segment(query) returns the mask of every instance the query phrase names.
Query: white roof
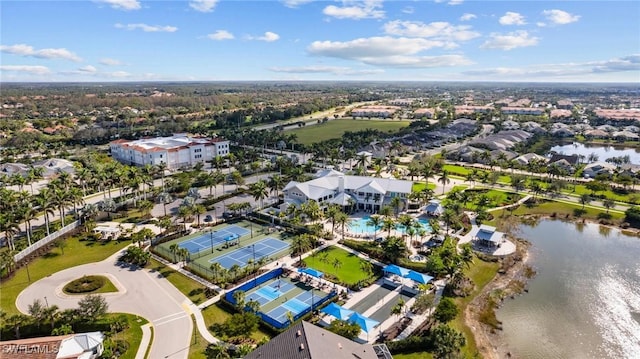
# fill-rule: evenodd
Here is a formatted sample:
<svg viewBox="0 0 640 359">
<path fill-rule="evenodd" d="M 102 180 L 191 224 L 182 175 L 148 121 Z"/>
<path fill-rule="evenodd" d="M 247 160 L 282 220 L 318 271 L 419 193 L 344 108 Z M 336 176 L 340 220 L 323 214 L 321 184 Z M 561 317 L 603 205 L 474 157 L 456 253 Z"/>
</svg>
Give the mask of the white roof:
<svg viewBox="0 0 640 359">
<path fill-rule="evenodd" d="M 104 335 L 100 332 L 91 332 L 85 333 L 75 334 L 61 341 L 57 357 L 61 358 L 78 356 L 79 354 L 87 351 L 91 351 L 102 343 L 104 339 Z"/>
<path fill-rule="evenodd" d="M 308 198 L 313 199 L 318 199 L 323 197 L 340 191 L 340 179 L 343 178 L 344 182 L 344 189 L 358 191 L 375 192 L 385 194 L 389 192 L 402 193 L 411 193 L 413 182 L 404 180 L 399 180 L 388 178 L 381 178 L 362 176 L 354 176 L 344 175 L 336 171 L 331 171 L 326 176 L 317 178 L 310 181 L 301 183 L 293 181 L 287 184 L 284 189 L 284 191 L 296 188 Z"/>
</svg>

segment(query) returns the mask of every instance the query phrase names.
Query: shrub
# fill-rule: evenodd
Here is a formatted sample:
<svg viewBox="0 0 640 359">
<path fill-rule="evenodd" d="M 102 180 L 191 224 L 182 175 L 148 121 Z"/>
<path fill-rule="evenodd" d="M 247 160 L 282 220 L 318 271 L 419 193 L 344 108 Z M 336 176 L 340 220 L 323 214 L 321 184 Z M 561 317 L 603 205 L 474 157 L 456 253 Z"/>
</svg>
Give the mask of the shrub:
<svg viewBox="0 0 640 359">
<path fill-rule="evenodd" d="M 101 276 L 82 276 L 84 277 L 75 280 L 67 284 L 63 289 L 64 292 L 73 293 L 77 294 L 80 293 L 89 293 L 97 290 L 103 287 L 105 283 L 105 278 Z"/>
</svg>

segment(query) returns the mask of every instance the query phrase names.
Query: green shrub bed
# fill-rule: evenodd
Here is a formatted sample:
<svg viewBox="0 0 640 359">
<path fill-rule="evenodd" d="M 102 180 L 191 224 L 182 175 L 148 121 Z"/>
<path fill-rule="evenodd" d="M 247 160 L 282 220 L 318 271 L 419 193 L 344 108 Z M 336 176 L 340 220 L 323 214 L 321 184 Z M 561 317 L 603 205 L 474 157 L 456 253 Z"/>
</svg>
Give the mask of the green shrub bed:
<svg viewBox="0 0 640 359">
<path fill-rule="evenodd" d="M 72 281 L 65 285 L 63 289 L 65 293 L 77 294 L 84 293 L 90 293 L 98 290 L 104 286 L 107 280 L 104 276 L 91 275 L 93 276 L 84 276 L 81 278 Z"/>
</svg>

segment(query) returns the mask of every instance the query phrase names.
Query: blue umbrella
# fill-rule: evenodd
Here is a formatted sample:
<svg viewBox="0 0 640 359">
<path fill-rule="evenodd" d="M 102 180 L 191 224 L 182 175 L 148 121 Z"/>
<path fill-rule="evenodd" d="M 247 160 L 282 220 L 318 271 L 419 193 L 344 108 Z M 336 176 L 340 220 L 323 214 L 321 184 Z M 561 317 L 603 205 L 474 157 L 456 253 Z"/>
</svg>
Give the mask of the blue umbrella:
<svg viewBox="0 0 640 359">
<path fill-rule="evenodd" d="M 373 329 L 379 324 L 379 322 L 370 318 L 366 317 L 359 313 L 355 312 L 354 313 L 349 319 L 350 322 L 358 324 L 361 328 L 363 330 L 367 333 L 368 333 Z"/>
<path fill-rule="evenodd" d="M 303 273 L 319 278 L 323 277 L 324 273 L 319 271 L 312 268 L 301 268 L 297 270 L 302 273 Z"/>
<path fill-rule="evenodd" d="M 402 277 L 406 277 L 409 273 L 409 270 L 405 268 L 397 266 L 398 265 L 389 264 L 383 268 L 384 273 L 389 273 L 396 274 Z"/>
<path fill-rule="evenodd" d="M 345 320 L 351 316 L 354 312 L 332 302 L 327 306 L 320 311 L 324 313 L 328 314 L 340 320 Z"/>
<path fill-rule="evenodd" d="M 426 284 L 427 283 L 433 279 L 433 277 L 414 271 L 410 270 L 412 271 L 409 271 L 408 278 L 422 284 Z"/>
</svg>

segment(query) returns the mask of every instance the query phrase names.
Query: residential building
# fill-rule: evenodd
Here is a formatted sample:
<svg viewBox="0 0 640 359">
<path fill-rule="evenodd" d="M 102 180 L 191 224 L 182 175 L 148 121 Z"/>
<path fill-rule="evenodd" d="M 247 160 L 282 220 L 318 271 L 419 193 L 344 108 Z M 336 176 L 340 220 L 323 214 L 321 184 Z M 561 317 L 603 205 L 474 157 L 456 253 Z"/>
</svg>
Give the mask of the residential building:
<svg viewBox="0 0 640 359">
<path fill-rule="evenodd" d="M 384 118 L 388 118 L 393 116 L 397 112 L 401 109 L 399 106 L 391 106 L 374 105 L 370 106 L 365 106 L 355 109 L 351 110 L 351 117 L 365 117 L 372 118 L 370 117 Z"/>
<path fill-rule="evenodd" d="M 352 359 L 356 358 L 365 359 L 393 359 L 385 345 L 360 344 L 307 322 L 302 321 L 272 339 L 244 357 L 246 359 Z"/>
<path fill-rule="evenodd" d="M 94 359 L 100 357 L 104 351 L 103 342 L 105 338 L 101 332 L 90 332 L 84 333 L 34 338 L 6 341 L 0 342 L 0 351 L 2 359 Z"/>
<path fill-rule="evenodd" d="M 332 170 L 319 171 L 317 178 L 306 182 L 299 182 L 293 181 L 288 183 L 283 190 L 284 196 L 284 208 L 291 205 L 298 207 L 310 200 L 316 201 L 323 208 L 333 203 L 343 207 L 373 212 L 377 212 L 382 206 L 390 204 L 394 196 L 402 199 L 404 206 L 411 191 L 413 183 L 410 181 L 362 176 L 356 176 L 346 175 L 340 172 Z"/>
<path fill-rule="evenodd" d="M 110 143 L 111 154 L 113 158 L 123 163 L 142 166 L 147 164 L 154 165 L 159 165 L 163 163 L 170 169 L 193 166 L 197 163 L 202 163 L 209 161 L 218 156 L 226 157 L 229 153 L 229 141 L 218 138 L 193 137 L 185 134 L 176 134 L 170 137 L 149 138 L 131 141 L 123 140 L 117 140 Z"/>
<path fill-rule="evenodd" d="M 530 115 L 542 115 L 546 112 L 544 108 L 520 107 L 502 107 L 500 111 L 504 114 Z"/>
</svg>

